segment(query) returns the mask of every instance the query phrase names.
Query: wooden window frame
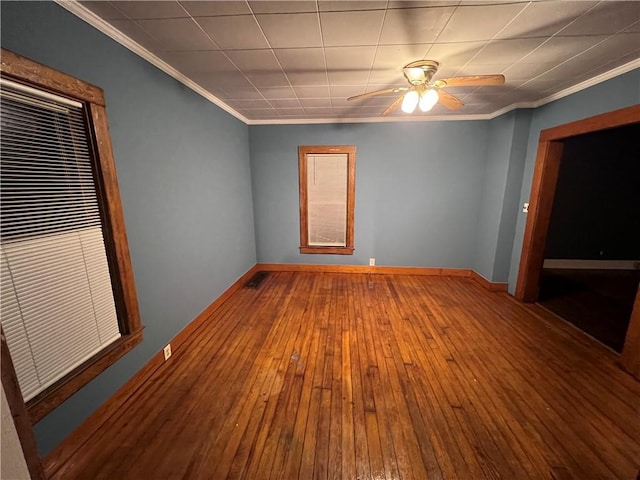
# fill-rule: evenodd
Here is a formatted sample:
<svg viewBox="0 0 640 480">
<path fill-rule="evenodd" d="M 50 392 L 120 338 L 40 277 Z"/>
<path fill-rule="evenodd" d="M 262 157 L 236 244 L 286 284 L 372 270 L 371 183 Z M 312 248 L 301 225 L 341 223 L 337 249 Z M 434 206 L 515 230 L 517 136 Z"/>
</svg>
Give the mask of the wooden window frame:
<svg viewBox="0 0 640 480">
<path fill-rule="evenodd" d="M 299 185 L 300 209 L 300 254 L 327 254 L 352 255 L 354 251 L 354 220 L 355 198 L 355 172 L 356 146 L 328 145 L 318 146 L 298 146 Z M 329 246 L 309 246 L 308 231 L 308 205 L 307 182 L 307 156 L 311 154 L 341 154 L 347 154 L 347 201 L 346 224 L 346 243 L 345 247 Z"/>
<path fill-rule="evenodd" d="M 121 338 L 114 342 L 27 402 L 26 407 L 32 423 L 36 423 L 142 341 L 142 328 L 129 250 L 107 119 L 104 94 L 102 89 L 2 48 L 0 73 L 3 77 L 41 90 L 50 92 L 83 103 L 86 112 L 89 127 L 88 135 L 91 146 L 96 188 L 99 204 L 106 250 Z"/>
</svg>

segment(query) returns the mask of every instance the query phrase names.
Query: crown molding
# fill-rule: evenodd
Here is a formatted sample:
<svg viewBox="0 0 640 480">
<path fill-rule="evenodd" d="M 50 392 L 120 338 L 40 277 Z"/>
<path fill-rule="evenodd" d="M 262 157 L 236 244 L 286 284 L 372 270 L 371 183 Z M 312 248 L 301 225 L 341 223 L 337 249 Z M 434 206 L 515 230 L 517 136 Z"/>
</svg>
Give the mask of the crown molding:
<svg viewBox="0 0 640 480">
<path fill-rule="evenodd" d="M 72 13 L 142 58 L 155 66 L 209 101 L 244 123 L 248 125 L 248 119 L 202 87 L 168 64 L 145 48 L 115 28 L 110 24 L 83 6 L 75 0 L 53 0 L 60 6 Z"/>
<path fill-rule="evenodd" d="M 386 117 L 330 118 L 319 119 L 315 118 L 253 120 L 247 118 L 199 85 L 102 19 L 75 0 L 53 0 L 59 5 L 75 15 L 153 65 L 247 125 L 286 125 L 309 124 L 352 123 L 382 123 L 448 121 L 467 121 L 490 120 L 517 109 L 537 108 L 633 70 L 640 68 L 640 58 L 567 88 L 542 99 L 530 102 L 523 102 L 515 103 L 488 114 L 471 115 Z"/>
</svg>

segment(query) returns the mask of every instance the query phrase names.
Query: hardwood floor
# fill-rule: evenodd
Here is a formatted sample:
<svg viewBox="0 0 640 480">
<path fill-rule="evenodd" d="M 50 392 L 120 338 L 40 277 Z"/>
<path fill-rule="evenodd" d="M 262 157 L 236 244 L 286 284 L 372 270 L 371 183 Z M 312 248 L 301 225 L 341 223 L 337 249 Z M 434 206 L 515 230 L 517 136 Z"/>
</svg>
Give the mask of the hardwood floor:
<svg viewBox="0 0 640 480">
<path fill-rule="evenodd" d="M 543 306 L 592 336 L 617 352 L 622 352 L 640 278 L 640 270 L 590 270 L 544 269 L 541 274 L 540 291 L 538 302 Z"/>
<path fill-rule="evenodd" d="M 564 479 L 634 479 L 640 464 L 640 384 L 616 366 L 616 355 L 537 306 L 520 304 L 505 294 L 488 292 L 469 278 L 271 272 L 258 289 L 240 289 L 112 416 L 107 425 L 53 476 L 62 479 L 271 479 Z"/>
</svg>

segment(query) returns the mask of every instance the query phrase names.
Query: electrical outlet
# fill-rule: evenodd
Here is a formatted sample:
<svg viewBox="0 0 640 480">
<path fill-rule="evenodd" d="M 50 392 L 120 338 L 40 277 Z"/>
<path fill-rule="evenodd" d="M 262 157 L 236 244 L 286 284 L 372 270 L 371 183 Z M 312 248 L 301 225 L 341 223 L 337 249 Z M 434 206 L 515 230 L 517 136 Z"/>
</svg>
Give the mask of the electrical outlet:
<svg viewBox="0 0 640 480">
<path fill-rule="evenodd" d="M 375 258 L 370 258 L 369 262 L 369 266 L 375 266 Z"/>
<path fill-rule="evenodd" d="M 523 213 L 528 213 L 529 209 L 529 203 L 525 202 L 522 209 Z"/>
<path fill-rule="evenodd" d="M 171 346 L 172 345 L 168 344 L 163 348 L 164 356 L 165 361 L 169 359 L 170 358 L 172 354 L 171 350 Z"/>
</svg>

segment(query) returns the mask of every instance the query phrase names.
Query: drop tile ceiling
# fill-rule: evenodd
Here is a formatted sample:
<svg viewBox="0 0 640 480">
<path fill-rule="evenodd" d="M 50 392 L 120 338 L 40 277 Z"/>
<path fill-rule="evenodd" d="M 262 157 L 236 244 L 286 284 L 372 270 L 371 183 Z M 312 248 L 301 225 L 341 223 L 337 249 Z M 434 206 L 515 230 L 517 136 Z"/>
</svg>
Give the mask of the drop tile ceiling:
<svg viewBox="0 0 640 480">
<path fill-rule="evenodd" d="M 58 2 L 65 7 L 248 124 L 389 121 L 491 118 L 517 107 L 535 107 L 640 66 L 640 1 L 540 1 L 498 0 L 477 1 L 457 0 L 429 1 L 236 1 L 106 1 Z M 394 94 L 347 102 L 346 97 L 385 88 L 407 86 L 401 67 L 417 59 L 430 59 L 441 63 L 434 79 L 454 76 L 502 73 L 506 78 L 505 86 L 447 88 L 466 104 L 461 110 L 451 111 L 437 104 L 431 112 L 407 115 L 399 111 L 383 118 L 380 114 L 395 100 Z"/>
</svg>

